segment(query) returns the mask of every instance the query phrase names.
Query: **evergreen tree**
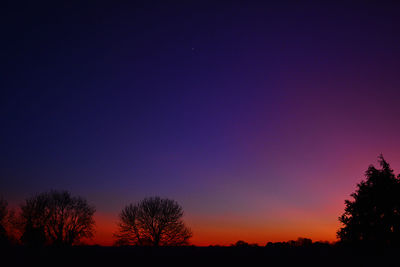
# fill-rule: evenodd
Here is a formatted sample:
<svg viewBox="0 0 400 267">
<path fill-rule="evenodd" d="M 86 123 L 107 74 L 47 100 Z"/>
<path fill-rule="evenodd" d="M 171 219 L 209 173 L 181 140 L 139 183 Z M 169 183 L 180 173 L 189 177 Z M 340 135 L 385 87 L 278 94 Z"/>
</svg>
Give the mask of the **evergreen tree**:
<svg viewBox="0 0 400 267">
<path fill-rule="evenodd" d="M 337 233 L 338 238 L 343 242 L 370 244 L 379 245 L 397 245 L 400 240 L 400 176 L 396 177 L 393 170 L 381 154 L 379 158 L 380 170 L 370 165 L 365 174 L 366 180 L 361 181 L 357 186 L 356 191 L 351 196 L 354 200 L 345 200 L 345 212 L 338 219 L 344 225 Z"/>
</svg>

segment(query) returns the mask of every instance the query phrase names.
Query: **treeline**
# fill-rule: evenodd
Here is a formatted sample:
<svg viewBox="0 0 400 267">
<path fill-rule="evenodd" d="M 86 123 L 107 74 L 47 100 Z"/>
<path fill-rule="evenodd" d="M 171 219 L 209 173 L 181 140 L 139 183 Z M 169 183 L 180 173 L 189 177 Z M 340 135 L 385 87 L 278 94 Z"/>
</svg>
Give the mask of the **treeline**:
<svg viewBox="0 0 400 267">
<path fill-rule="evenodd" d="M 272 248 L 287 248 L 306 247 L 327 247 L 335 245 L 337 243 L 331 243 L 327 241 L 319 241 L 313 242 L 312 239 L 299 237 L 297 240 L 292 240 L 281 242 L 268 242 L 265 246 L 265 247 Z M 252 248 L 263 247 L 256 243 L 248 243 L 242 240 L 240 240 L 230 246 L 232 247 L 247 248 Z"/>
<path fill-rule="evenodd" d="M 95 207 L 79 196 L 72 196 L 68 191 L 51 191 L 38 194 L 26 199 L 17 212 L 9 209 L 6 201 L 0 197 L 0 246 L 21 245 L 31 247 L 54 246 L 69 246 L 82 244 L 82 240 L 93 237 L 95 225 L 94 217 Z M 369 245 L 385 247 L 400 247 L 400 175 L 396 175 L 381 154 L 379 158 L 380 169 L 370 165 L 365 173 L 365 179 L 358 184 L 355 192 L 351 194 L 352 200 L 345 200 L 345 211 L 339 219 L 343 226 L 337 231 L 338 244 L 363 245 Z M 185 224 L 183 220 L 183 209 L 176 201 L 157 197 L 146 198 L 139 202 L 130 204 L 123 208 L 119 215 L 118 229 L 114 234 L 116 246 L 187 246 L 192 235 L 192 231 Z M 314 242 L 310 239 L 303 238 L 286 242 L 267 243 L 266 247 L 292 247 L 323 246 L 330 245 L 326 242 Z M 257 244 L 249 244 L 244 241 L 238 241 L 233 247 L 257 247 Z"/>
</svg>

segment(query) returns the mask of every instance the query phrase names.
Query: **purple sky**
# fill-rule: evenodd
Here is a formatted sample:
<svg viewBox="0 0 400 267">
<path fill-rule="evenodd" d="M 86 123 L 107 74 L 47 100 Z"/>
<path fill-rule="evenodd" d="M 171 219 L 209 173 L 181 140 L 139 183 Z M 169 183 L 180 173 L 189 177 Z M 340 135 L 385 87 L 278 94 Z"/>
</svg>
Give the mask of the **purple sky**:
<svg viewBox="0 0 400 267">
<path fill-rule="evenodd" d="M 98 242 L 109 243 L 118 212 L 127 204 L 154 195 L 175 199 L 185 208 L 187 222 L 194 232 L 194 244 L 218 243 L 225 244 L 241 239 L 256 242 L 304 237 L 333 240 L 338 226 L 337 217 L 343 212 L 344 200 L 355 188 L 369 164 L 382 152 L 397 173 L 400 169 L 399 140 L 400 58 L 399 6 L 380 4 L 285 4 L 273 5 L 244 2 L 142 3 L 128 6 L 103 4 L 74 6 L 70 4 L 47 6 L 32 4 L 6 7 L 1 18 L 2 32 L 0 73 L 0 128 L 0 193 L 15 206 L 33 193 L 54 189 L 65 189 L 87 198 L 98 209 Z"/>
</svg>

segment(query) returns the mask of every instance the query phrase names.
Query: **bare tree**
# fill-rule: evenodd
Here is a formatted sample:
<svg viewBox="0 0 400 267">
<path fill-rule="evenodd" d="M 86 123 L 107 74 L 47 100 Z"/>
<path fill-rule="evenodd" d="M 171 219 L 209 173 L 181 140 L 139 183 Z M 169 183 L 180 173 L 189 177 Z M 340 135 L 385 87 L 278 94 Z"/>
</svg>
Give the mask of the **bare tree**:
<svg viewBox="0 0 400 267">
<path fill-rule="evenodd" d="M 124 245 L 155 246 L 176 246 L 187 245 L 189 240 L 192 236 L 192 233 L 190 229 L 186 227 L 182 219 L 183 215 L 183 211 L 181 206 L 176 201 L 168 199 L 162 199 L 158 197 L 154 197 L 152 198 L 147 198 L 136 204 L 131 204 L 125 207 L 120 214 L 119 231 L 114 235 L 117 239 L 117 244 Z"/>
<path fill-rule="evenodd" d="M 72 197 L 70 193 L 66 191 L 52 191 L 39 194 L 26 200 L 25 204 L 21 206 L 21 218 L 24 228 L 24 232 L 21 239 L 25 244 L 39 245 L 45 243 L 55 245 L 72 245 L 78 242 L 82 238 L 86 237 L 89 238 L 93 236 L 94 226 L 94 221 L 93 216 L 95 212 L 95 208 L 89 205 L 86 200 L 80 197 Z"/>
</svg>

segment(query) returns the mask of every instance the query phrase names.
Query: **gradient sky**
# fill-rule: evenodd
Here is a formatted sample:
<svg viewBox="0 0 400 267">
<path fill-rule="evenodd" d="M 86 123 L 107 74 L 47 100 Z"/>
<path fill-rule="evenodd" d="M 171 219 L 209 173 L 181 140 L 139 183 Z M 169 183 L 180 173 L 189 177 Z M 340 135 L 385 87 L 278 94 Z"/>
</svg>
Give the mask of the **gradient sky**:
<svg viewBox="0 0 400 267">
<path fill-rule="evenodd" d="M 0 83 L 0 193 L 15 207 L 32 194 L 52 189 L 65 189 L 82 196 L 96 206 L 97 233 L 93 243 L 112 244 L 118 214 L 125 205 L 155 195 L 176 199 L 185 209 L 185 220 L 194 232 L 193 243 L 199 245 L 235 243 L 239 239 L 264 244 L 269 241 L 282 241 L 299 237 L 333 241 L 339 225 L 337 218 L 344 210 L 344 201 L 355 188 L 369 164 L 374 163 L 381 152 L 396 171 L 400 171 L 400 18 L 400 6 L 359 2 L 351 4 L 282 3 L 278 5 L 230 1 L 135 2 L 129 5 L 104 3 L 74 5 L 58 3 L 44 6 L 35 3 L 1 6 Z"/>
</svg>

